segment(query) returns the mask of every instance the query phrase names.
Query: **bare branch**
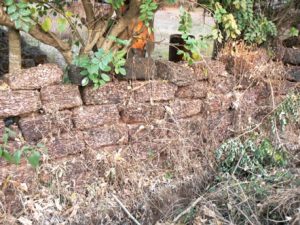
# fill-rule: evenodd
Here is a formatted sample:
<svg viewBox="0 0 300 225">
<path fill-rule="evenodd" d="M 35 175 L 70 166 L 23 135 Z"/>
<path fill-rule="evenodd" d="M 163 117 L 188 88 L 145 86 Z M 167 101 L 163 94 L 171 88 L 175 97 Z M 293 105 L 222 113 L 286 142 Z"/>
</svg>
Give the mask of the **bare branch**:
<svg viewBox="0 0 300 225">
<path fill-rule="evenodd" d="M 94 13 L 92 4 L 90 0 L 82 0 L 82 2 L 86 16 L 87 22 L 87 27 L 90 27 L 92 24 L 95 18 L 95 14 Z"/>
</svg>

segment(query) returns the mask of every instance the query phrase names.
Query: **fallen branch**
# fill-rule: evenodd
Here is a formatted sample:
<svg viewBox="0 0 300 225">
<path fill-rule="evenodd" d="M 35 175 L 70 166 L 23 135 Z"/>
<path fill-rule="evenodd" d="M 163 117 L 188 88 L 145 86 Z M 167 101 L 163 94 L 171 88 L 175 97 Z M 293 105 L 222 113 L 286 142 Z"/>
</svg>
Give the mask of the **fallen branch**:
<svg viewBox="0 0 300 225">
<path fill-rule="evenodd" d="M 126 208 L 120 200 L 113 194 L 112 195 L 113 197 L 120 206 L 130 218 L 136 225 L 141 225 L 137 220 Z"/>
<path fill-rule="evenodd" d="M 184 215 L 189 213 L 200 201 L 204 199 L 201 195 L 200 197 L 199 197 L 193 202 L 192 203 L 192 204 L 177 216 L 173 221 L 174 223 L 178 222 L 179 219 Z"/>
</svg>

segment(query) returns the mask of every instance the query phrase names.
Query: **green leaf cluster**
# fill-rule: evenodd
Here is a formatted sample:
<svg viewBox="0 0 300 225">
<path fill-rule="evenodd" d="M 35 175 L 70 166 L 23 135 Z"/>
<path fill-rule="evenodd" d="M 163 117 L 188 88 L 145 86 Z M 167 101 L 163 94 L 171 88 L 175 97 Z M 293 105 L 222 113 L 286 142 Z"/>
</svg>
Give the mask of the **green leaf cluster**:
<svg viewBox="0 0 300 225">
<path fill-rule="evenodd" d="M 6 11 L 10 18 L 15 24 L 16 29 L 20 29 L 28 33 L 32 27 L 33 26 L 35 25 L 35 21 L 31 18 L 32 12 L 30 9 L 29 3 L 23 0 L 18 1 L 12 0 L 5 0 L 4 2 L 6 7 Z"/>
<path fill-rule="evenodd" d="M 35 168 L 39 166 L 40 164 L 41 155 L 41 151 L 45 151 L 45 147 L 41 144 L 37 144 L 37 146 L 30 146 L 26 145 L 20 148 L 21 149 L 16 149 L 12 152 L 7 149 L 9 149 L 8 142 L 9 138 L 14 137 L 16 137 L 16 133 L 5 127 L 5 131 L 2 138 L 3 144 L 0 145 L 0 157 L 1 157 L 8 162 L 14 164 L 19 165 L 21 161 L 21 157 L 24 156 L 30 165 Z"/>
<path fill-rule="evenodd" d="M 218 32 L 214 31 L 214 37 L 220 41 L 220 37 L 222 38 L 235 40 L 236 39 L 242 39 L 249 43 L 260 44 L 266 42 L 268 38 L 273 37 L 277 35 L 277 30 L 276 25 L 261 13 L 260 13 L 255 10 L 255 0 L 212 0 L 209 6 L 214 13 L 214 17 L 220 30 L 222 31 L 222 35 Z"/>
<path fill-rule="evenodd" d="M 157 3 L 155 1 L 151 0 L 143 0 L 142 4 L 140 6 L 140 20 L 144 22 L 145 26 L 148 26 L 146 27 L 150 28 L 150 22 L 153 21 L 154 15 L 155 12 L 158 7 Z"/>
<path fill-rule="evenodd" d="M 80 73 L 84 78 L 81 85 L 86 86 L 91 80 L 95 88 L 102 86 L 111 81 L 110 73 L 114 72 L 117 74 L 126 75 L 126 72 L 124 66 L 126 62 L 124 56 L 127 52 L 125 50 L 115 51 L 116 52 L 110 51 L 106 52 L 101 48 L 96 52 L 94 52 L 90 55 L 81 55 L 76 57 L 73 62 L 74 64 L 83 69 Z"/>
</svg>

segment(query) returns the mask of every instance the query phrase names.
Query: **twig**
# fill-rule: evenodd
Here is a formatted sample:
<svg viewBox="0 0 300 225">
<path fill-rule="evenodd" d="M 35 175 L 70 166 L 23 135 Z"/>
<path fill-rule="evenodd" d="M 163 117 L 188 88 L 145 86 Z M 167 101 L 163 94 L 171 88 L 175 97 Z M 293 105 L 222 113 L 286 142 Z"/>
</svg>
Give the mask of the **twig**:
<svg viewBox="0 0 300 225">
<path fill-rule="evenodd" d="M 203 201 L 203 197 L 201 196 L 199 197 L 187 208 L 176 217 L 173 221 L 175 223 L 184 215 L 190 212 L 192 208 L 193 209 L 202 199 Z"/>
<path fill-rule="evenodd" d="M 126 208 L 120 200 L 113 194 L 112 195 L 113 197 L 120 206 L 124 211 L 136 225 L 141 225 L 137 220 Z"/>
</svg>

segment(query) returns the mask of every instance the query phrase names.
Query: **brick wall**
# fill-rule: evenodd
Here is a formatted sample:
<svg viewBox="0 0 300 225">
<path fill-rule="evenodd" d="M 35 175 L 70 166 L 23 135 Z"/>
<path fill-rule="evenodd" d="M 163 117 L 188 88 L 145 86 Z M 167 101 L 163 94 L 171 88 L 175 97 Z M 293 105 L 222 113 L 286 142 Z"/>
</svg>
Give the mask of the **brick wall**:
<svg viewBox="0 0 300 225">
<path fill-rule="evenodd" d="M 116 81 L 108 84 L 98 89 L 91 87 L 80 87 L 70 84 L 62 84 L 63 72 L 55 65 L 47 64 L 10 74 L 6 78 L 7 85 L 0 89 L 0 133 L 4 128 L 4 122 L 11 118 L 13 122 L 6 125 L 15 130 L 22 135 L 21 139 L 13 139 L 8 142 L 11 148 L 27 143 L 34 144 L 41 142 L 47 147 L 49 160 L 62 160 L 67 157 L 81 155 L 88 149 L 100 151 L 121 146 L 128 146 L 134 151 L 141 152 L 145 149 L 150 148 L 158 151 L 168 145 L 178 148 L 178 136 L 191 143 L 193 149 L 211 151 L 225 139 L 235 134 L 233 129 L 237 129 L 236 124 L 237 112 L 232 109 L 238 95 L 234 90 L 233 77 L 227 74 L 224 66 L 219 62 L 208 61 L 204 64 L 199 64 L 193 69 L 170 62 L 158 61 L 154 65 L 152 80 L 144 81 Z M 257 108 L 258 93 L 267 88 L 263 85 L 249 87 L 244 104 L 247 109 Z M 0 158 L 0 166 L 1 170 L 0 181 L 8 174 L 19 174 L 20 167 L 10 166 Z M 239 97 L 239 104 L 243 104 L 243 97 Z M 252 115 L 252 121 L 256 119 L 256 115 Z M 24 164 L 21 168 L 30 168 Z"/>
</svg>

